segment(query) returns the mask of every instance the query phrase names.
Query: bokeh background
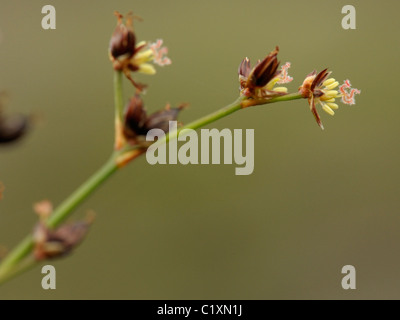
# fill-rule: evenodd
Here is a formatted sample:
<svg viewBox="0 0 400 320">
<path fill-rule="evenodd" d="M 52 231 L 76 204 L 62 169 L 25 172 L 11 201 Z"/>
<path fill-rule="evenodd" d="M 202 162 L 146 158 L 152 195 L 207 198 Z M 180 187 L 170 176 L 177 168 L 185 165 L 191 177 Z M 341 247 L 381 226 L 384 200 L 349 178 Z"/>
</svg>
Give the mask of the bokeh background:
<svg viewBox="0 0 400 320">
<path fill-rule="evenodd" d="M 113 143 L 113 72 L 107 56 L 108 41 L 116 23 L 113 11 L 127 12 L 131 10 L 145 20 L 135 23 L 137 39 L 152 40 L 162 37 L 170 49 L 171 66 L 158 69 L 157 75 L 138 77 L 150 86 L 144 99 L 149 112 L 171 103 L 189 102 L 190 106 L 179 119 L 186 123 L 233 101 L 238 94 L 237 67 L 245 55 L 254 60 L 262 58 L 279 44 L 281 62 L 291 61 L 290 74 L 296 79 L 287 87 L 295 92 L 308 72 L 329 67 L 337 80 L 350 79 L 354 87 L 362 90 L 355 106 L 342 105 L 333 118 L 321 111 L 325 132 L 319 129 L 305 101 L 294 101 L 253 108 L 236 113 L 213 124 L 207 128 L 255 129 L 255 170 L 251 176 L 235 176 L 234 165 L 149 165 L 143 157 L 114 176 L 74 213 L 73 219 L 82 218 L 89 209 L 98 214 L 88 237 L 70 257 L 51 262 L 57 269 L 57 290 L 46 291 L 41 288 L 42 271 L 39 266 L 0 287 L 0 299 L 400 299 L 400 166 L 398 81 L 400 48 L 398 39 L 400 3 L 393 1 L 205 1 L 76 1 L 21 1 L 2 0 L 0 6 L 0 88 L 12 95 L 7 111 L 34 114 L 35 126 L 24 140 L 12 146 L 0 146 L 0 180 L 6 188 L 0 207 L 0 242 L 11 249 L 29 232 L 37 219 L 32 209 L 33 203 L 47 198 L 57 205 L 108 159 Z M 357 289 L 345 291 L 341 286 L 341 267 L 351 264 L 357 268 Z M 48 3 L 56 7 L 57 30 L 41 29 L 41 8 Z M 343 30 L 341 8 L 348 3 L 356 6 L 357 30 Z M 125 99 L 133 93 L 131 85 L 125 81 Z"/>
</svg>

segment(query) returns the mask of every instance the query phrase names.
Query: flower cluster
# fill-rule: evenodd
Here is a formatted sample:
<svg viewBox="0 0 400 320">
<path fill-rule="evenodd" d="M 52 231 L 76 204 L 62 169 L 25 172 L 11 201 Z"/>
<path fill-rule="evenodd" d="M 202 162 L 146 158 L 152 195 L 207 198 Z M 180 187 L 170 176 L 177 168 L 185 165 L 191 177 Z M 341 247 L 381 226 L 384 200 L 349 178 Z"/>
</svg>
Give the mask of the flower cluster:
<svg viewBox="0 0 400 320">
<path fill-rule="evenodd" d="M 175 121 L 179 113 L 186 105 L 181 105 L 176 108 L 172 108 L 168 105 L 162 110 L 156 112 L 148 116 L 142 99 L 140 95 L 142 89 L 147 85 L 136 83 L 131 76 L 131 72 L 139 72 L 147 74 L 155 74 L 156 72 L 153 63 L 160 66 L 171 65 L 171 60 L 166 56 L 168 52 L 167 47 L 163 47 L 163 40 L 159 39 L 153 43 L 140 42 L 136 44 L 136 36 L 133 29 L 133 17 L 131 13 L 127 15 L 125 25 L 123 22 L 123 16 L 117 12 L 115 14 L 118 20 L 116 28 L 111 38 L 109 48 L 109 54 L 114 70 L 121 72 L 127 77 L 136 88 L 136 94 L 129 101 L 126 106 L 122 118 L 118 118 L 116 122 L 116 149 L 121 149 L 127 141 L 131 145 L 139 145 L 146 147 L 145 137 L 151 129 L 161 129 L 167 134 L 169 130 L 169 121 Z"/>
<path fill-rule="evenodd" d="M 151 75 L 157 73 L 152 63 L 162 66 L 171 64 L 171 60 L 166 55 L 168 51 L 167 47 L 162 47 L 163 41 L 160 39 L 154 43 L 150 43 L 143 41 L 137 43 L 133 27 L 133 16 L 130 12 L 126 18 L 126 24 L 123 23 L 123 15 L 115 11 L 117 18 L 117 26 L 111 38 L 109 46 L 109 56 L 115 70 L 122 71 L 127 78 L 131 81 L 134 86 L 140 90 L 142 90 L 145 86 L 135 82 L 131 76 L 131 72 L 138 72 Z"/>
<path fill-rule="evenodd" d="M 85 221 L 81 221 L 70 223 L 66 223 L 55 229 L 51 229 L 46 226 L 46 222 L 52 211 L 52 205 L 49 201 L 45 200 L 34 205 L 34 209 L 39 216 L 40 220 L 35 227 L 33 232 L 34 246 L 33 252 L 34 256 L 37 261 L 56 258 L 64 256 L 70 253 L 84 239 L 93 220 L 93 217 L 88 217 Z"/>
<path fill-rule="evenodd" d="M 340 107 L 335 103 L 335 99 L 341 97 L 344 104 L 355 104 L 355 100 L 354 95 L 362 92 L 357 89 L 352 89 L 349 80 L 344 81 L 344 84 L 339 87 L 339 91 L 335 89 L 339 86 L 339 82 L 333 78 L 329 78 L 330 74 L 332 74 L 325 69 L 318 73 L 314 71 L 307 76 L 299 90 L 299 92 L 303 97 L 308 99 L 310 109 L 314 116 L 319 126 L 324 129 L 322 122 L 316 108 L 316 104 L 319 104 L 325 112 L 332 116 L 336 113 L 333 111 Z"/>
<path fill-rule="evenodd" d="M 308 99 L 310 109 L 320 127 L 324 129 L 319 115 L 316 108 L 316 104 L 320 105 L 324 111 L 333 116 L 336 113 L 333 111 L 340 107 L 335 103 L 335 99 L 341 97 L 342 102 L 346 104 L 355 104 L 355 95 L 361 93 L 360 90 L 352 88 L 349 80 L 345 80 L 338 90 L 339 82 L 332 78 L 329 78 L 330 72 L 325 69 L 318 73 L 315 71 L 307 75 L 303 83 L 298 90 L 298 94 L 288 95 L 288 88 L 281 86 L 275 87 L 276 84 L 285 84 L 290 82 L 294 79 L 287 73 L 291 65 L 288 61 L 278 69 L 279 64 L 277 57 L 279 50 L 278 46 L 261 61 L 259 60 L 253 68 L 251 68 L 250 61 L 247 57 L 242 61 L 238 68 L 240 93 L 243 98 L 241 105 L 244 108 L 255 105 L 268 103 L 278 99 L 285 100 L 296 99 L 300 97 Z"/>
<path fill-rule="evenodd" d="M 283 84 L 291 82 L 293 78 L 289 76 L 287 71 L 290 66 L 289 61 L 278 70 L 279 63 L 277 59 L 277 55 L 279 51 L 279 47 L 278 46 L 260 62 L 260 59 L 252 69 L 251 67 L 250 60 L 246 57 L 241 63 L 238 69 L 240 89 L 241 95 L 253 100 L 273 98 L 274 97 L 287 94 L 287 87 L 275 87 L 276 84 Z"/>
<path fill-rule="evenodd" d="M 126 106 L 124 116 L 123 132 L 125 137 L 130 144 L 133 145 L 144 143 L 145 137 L 149 132 L 151 130 L 157 128 L 162 130 L 167 134 L 169 130 L 169 121 L 175 121 L 179 113 L 185 106 L 184 104 L 172 109 L 168 103 L 163 110 L 160 110 L 148 116 L 143 104 L 141 96 L 137 94 L 133 97 L 132 97 Z"/>
</svg>

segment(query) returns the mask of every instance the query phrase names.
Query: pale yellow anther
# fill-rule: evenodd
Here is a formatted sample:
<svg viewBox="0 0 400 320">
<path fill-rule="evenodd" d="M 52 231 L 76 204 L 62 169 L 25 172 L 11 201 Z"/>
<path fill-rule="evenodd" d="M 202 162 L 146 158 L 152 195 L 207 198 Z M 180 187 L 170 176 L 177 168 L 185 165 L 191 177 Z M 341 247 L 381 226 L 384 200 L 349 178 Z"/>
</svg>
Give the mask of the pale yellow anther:
<svg viewBox="0 0 400 320">
<path fill-rule="evenodd" d="M 327 80 L 323 82 L 323 86 L 327 86 L 335 82 L 335 79 L 334 78 L 331 78 L 327 79 Z"/>
<path fill-rule="evenodd" d="M 154 59 L 153 52 L 151 49 L 150 49 L 137 53 L 134 57 L 134 63 L 137 65 L 147 62 L 151 61 Z"/>
<path fill-rule="evenodd" d="M 277 92 L 286 93 L 288 92 L 288 89 L 285 87 L 275 87 L 277 88 L 273 88 L 273 91 Z"/>
<path fill-rule="evenodd" d="M 325 103 L 332 109 L 338 110 L 337 109 L 340 107 L 335 103 L 327 102 L 329 103 Z"/>
<path fill-rule="evenodd" d="M 333 110 L 326 104 L 323 104 L 322 107 L 325 112 L 332 116 L 335 114 Z"/>
<path fill-rule="evenodd" d="M 136 44 L 136 48 L 137 48 L 146 44 L 146 41 L 140 41 L 140 42 Z"/>
<path fill-rule="evenodd" d="M 332 98 L 336 98 L 338 94 L 338 91 L 336 90 L 329 90 L 325 92 L 324 96 L 328 99 Z"/>
<path fill-rule="evenodd" d="M 331 90 L 335 88 L 339 85 L 339 82 L 336 81 L 326 86 L 326 88 L 327 90 Z"/>
<path fill-rule="evenodd" d="M 153 65 L 145 63 L 141 64 L 140 63 L 138 71 L 142 73 L 152 75 L 156 73 L 156 71 Z"/>
<path fill-rule="evenodd" d="M 329 98 L 331 99 L 326 99 L 323 101 L 331 103 L 335 102 L 335 98 Z"/>
<path fill-rule="evenodd" d="M 278 77 L 276 77 L 274 78 L 270 81 L 268 83 L 265 87 L 266 90 L 273 90 L 274 85 L 281 79 Z"/>
</svg>

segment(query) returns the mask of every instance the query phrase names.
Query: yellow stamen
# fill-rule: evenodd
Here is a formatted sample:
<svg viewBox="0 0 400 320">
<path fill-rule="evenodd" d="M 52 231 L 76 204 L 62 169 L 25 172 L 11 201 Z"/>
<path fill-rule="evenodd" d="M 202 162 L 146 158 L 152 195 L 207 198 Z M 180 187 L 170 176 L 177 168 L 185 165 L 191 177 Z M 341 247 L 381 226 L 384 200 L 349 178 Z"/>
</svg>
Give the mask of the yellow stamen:
<svg viewBox="0 0 400 320">
<path fill-rule="evenodd" d="M 276 77 L 274 78 L 269 82 L 268 83 L 265 87 L 266 90 L 271 90 L 269 91 L 273 90 L 274 85 L 281 79 L 278 77 Z"/>
<path fill-rule="evenodd" d="M 136 44 L 136 48 L 137 48 L 146 44 L 146 41 L 140 41 L 140 42 Z"/>
<path fill-rule="evenodd" d="M 288 89 L 285 87 L 277 87 L 272 89 L 274 90 L 272 91 L 286 93 L 288 92 Z"/>
<path fill-rule="evenodd" d="M 325 112 L 332 116 L 336 113 L 326 104 L 322 104 L 322 107 Z"/>
<path fill-rule="evenodd" d="M 326 91 L 324 95 L 325 97 L 325 98 L 329 99 L 332 98 L 336 98 L 337 94 L 338 96 L 338 91 L 336 90 L 330 90 Z"/>
<path fill-rule="evenodd" d="M 139 65 L 138 73 L 139 72 L 146 74 L 152 75 L 156 73 L 156 71 L 153 65 L 145 63 L 143 63 Z"/>
<path fill-rule="evenodd" d="M 335 103 L 327 102 L 329 103 L 325 103 L 332 109 L 336 109 L 335 110 L 339 108 L 339 106 Z"/>
<path fill-rule="evenodd" d="M 327 80 L 323 82 L 323 86 L 327 86 L 335 82 L 335 79 L 334 78 L 331 78 L 327 79 Z"/>
<path fill-rule="evenodd" d="M 339 85 L 339 82 L 336 81 L 326 86 L 326 88 L 327 90 L 331 90 L 335 88 Z"/>
<path fill-rule="evenodd" d="M 154 59 L 153 55 L 153 51 L 150 49 L 137 53 L 134 57 L 134 63 L 137 65 L 139 65 L 143 63 L 151 61 Z"/>
</svg>

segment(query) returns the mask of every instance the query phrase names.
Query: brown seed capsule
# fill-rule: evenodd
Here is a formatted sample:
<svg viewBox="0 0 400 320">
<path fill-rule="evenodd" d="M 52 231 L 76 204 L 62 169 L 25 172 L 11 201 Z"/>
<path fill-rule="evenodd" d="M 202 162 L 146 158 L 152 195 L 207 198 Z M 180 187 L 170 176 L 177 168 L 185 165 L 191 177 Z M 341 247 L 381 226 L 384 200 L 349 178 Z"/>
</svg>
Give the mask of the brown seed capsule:
<svg viewBox="0 0 400 320">
<path fill-rule="evenodd" d="M 10 143 L 15 141 L 22 137 L 26 132 L 30 123 L 29 117 L 22 115 L 17 115 L 17 114 L 9 116 L 3 113 L 4 105 L 6 105 L 8 100 L 8 94 L 2 90 L 0 93 L 0 143 Z"/>
<path fill-rule="evenodd" d="M 262 60 L 259 60 L 253 68 L 251 68 L 250 61 L 247 57 L 242 61 L 238 68 L 239 80 L 239 88 L 241 95 L 251 99 L 253 101 L 248 100 L 242 103 L 242 107 L 245 107 L 253 105 L 257 103 L 256 99 L 266 99 L 287 94 L 287 88 L 283 87 L 274 87 L 276 83 L 287 83 L 294 79 L 287 75 L 287 68 L 290 67 L 290 62 L 278 69 L 279 63 L 277 56 L 280 48 L 277 45 L 275 49 Z"/>
<path fill-rule="evenodd" d="M 86 221 L 82 221 L 73 223 L 65 224 L 54 230 L 48 229 L 45 225 L 43 221 L 40 221 L 35 228 L 33 237 L 35 243 L 33 252 L 36 260 L 42 260 L 56 258 L 64 256 L 68 254 L 83 240 L 87 233 L 90 225 L 90 223 Z"/>
<path fill-rule="evenodd" d="M 117 26 L 110 40 L 109 48 L 111 56 L 116 59 L 122 56 L 127 55 L 129 59 L 135 52 L 136 39 L 135 34 L 133 30 L 132 16 L 133 15 L 129 14 L 126 20 L 126 24 L 123 24 L 123 17 L 119 12 L 114 12 L 118 19 Z"/>
<path fill-rule="evenodd" d="M 144 125 L 145 128 L 149 131 L 149 130 L 157 128 L 162 130 L 166 133 L 168 133 L 169 129 L 169 121 L 175 121 L 177 118 L 179 113 L 185 106 L 186 105 L 182 105 L 177 108 L 171 108 L 168 104 L 164 110 L 162 110 L 158 111 L 149 116 L 146 121 Z"/>
<path fill-rule="evenodd" d="M 162 130 L 167 134 L 169 130 L 169 121 L 173 121 L 176 120 L 179 113 L 185 106 L 184 104 L 176 108 L 171 108 L 168 104 L 165 109 L 156 112 L 148 116 L 144 108 L 143 102 L 139 94 L 137 94 L 131 98 L 126 107 L 124 118 L 124 134 L 127 140 L 128 140 L 133 144 L 139 143 L 138 136 L 146 136 L 149 131 L 157 128 Z"/>
<path fill-rule="evenodd" d="M 277 69 L 278 69 L 279 63 L 277 60 L 277 55 L 279 51 L 278 45 L 275 50 L 265 57 L 262 61 L 257 63 L 257 64 L 252 71 L 249 76 L 248 83 L 249 87 L 263 87 L 271 80 L 280 73 Z"/>
<path fill-rule="evenodd" d="M 29 122 L 27 117 L 22 115 L 16 115 L 5 117 L 0 116 L 0 143 L 10 143 L 15 141 L 22 137 L 26 132 L 28 128 Z"/>
<path fill-rule="evenodd" d="M 144 124 L 147 118 L 147 114 L 144 108 L 142 98 L 137 94 L 131 98 L 126 106 L 125 111 L 124 120 L 125 118 L 124 129 L 124 134 L 127 139 L 133 139 L 139 135 L 145 135 L 148 131 L 144 128 Z"/>
</svg>

